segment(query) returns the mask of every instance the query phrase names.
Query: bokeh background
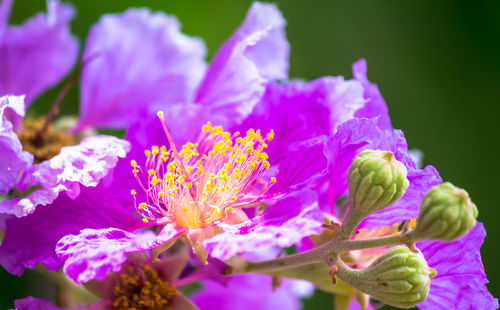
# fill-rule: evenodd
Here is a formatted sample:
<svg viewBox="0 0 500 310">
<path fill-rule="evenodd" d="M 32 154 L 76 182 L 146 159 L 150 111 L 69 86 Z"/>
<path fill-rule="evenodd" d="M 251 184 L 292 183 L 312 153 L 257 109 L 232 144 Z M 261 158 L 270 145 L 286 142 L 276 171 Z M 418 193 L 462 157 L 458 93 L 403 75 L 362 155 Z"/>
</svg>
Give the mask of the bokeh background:
<svg viewBox="0 0 500 310">
<path fill-rule="evenodd" d="M 367 58 L 369 79 L 377 83 L 388 105 L 394 127 L 404 130 L 410 147 L 423 150 L 425 164 L 434 164 L 444 179 L 468 190 L 480 211 L 479 220 L 485 223 L 488 235 L 482 249 L 483 261 L 490 281 L 489 288 L 494 296 L 500 296 L 500 253 L 499 249 L 500 213 L 498 202 L 500 172 L 497 160 L 500 153 L 498 107 L 500 100 L 500 0 L 453 1 L 416 1 L 328 0 L 323 1 L 275 0 L 287 21 L 287 33 L 291 48 L 290 77 L 310 80 L 327 75 L 341 75 L 351 79 L 351 64 L 361 58 Z M 204 38 L 208 49 L 208 60 L 242 21 L 252 1 L 242 0 L 219 0 L 209 1 L 175 0 L 135 1 L 131 0 L 111 1 L 86 0 L 73 2 L 78 12 L 72 23 L 72 32 L 79 37 L 82 45 L 91 26 L 102 14 L 122 11 L 131 6 L 145 6 L 177 16 L 183 25 L 183 33 Z M 0 310 L 12 307 L 12 300 L 30 295 L 40 296 L 53 294 L 53 287 L 39 285 L 39 277 L 29 270 L 22 279 L 9 275 L 2 269 L 0 273 Z M 39 11 L 45 10 L 45 2 L 41 0 L 16 0 L 10 22 L 17 24 Z M 332 309 L 332 296 L 317 291 L 312 299 L 305 301 L 305 309 Z M 37 111 L 44 114 L 60 89 L 60 85 L 39 98 L 32 107 Z M 61 109 L 62 114 L 78 113 L 78 90 L 76 86 L 70 93 Z"/>
</svg>

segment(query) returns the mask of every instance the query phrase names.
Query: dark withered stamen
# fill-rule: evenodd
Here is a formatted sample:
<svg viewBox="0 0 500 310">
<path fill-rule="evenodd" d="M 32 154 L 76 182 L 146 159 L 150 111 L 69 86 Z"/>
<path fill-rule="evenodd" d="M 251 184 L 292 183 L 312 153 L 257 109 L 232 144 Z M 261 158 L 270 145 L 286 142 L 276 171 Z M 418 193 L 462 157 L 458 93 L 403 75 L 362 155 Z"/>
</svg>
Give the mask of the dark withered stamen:
<svg viewBox="0 0 500 310">
<path fill-rule="evenodd" d="M 20 141 L 23 146 L 23 150 L 27 151 L 34 155 L 34 163 L 36 164 L 52 158 L 58 154 L 62 147 L 75 144 L 74 137 L 66 132 L 55 130 L 52 125 L 49 124 L 43 137 L 41 140 L 36 138 L 40 128 L 44 125 L 44 118 L 40 117 L 40 118 L 25 117 L 23 121 L 23 130 L 17 133 Z"/>
<path fill-rule="evenodd" d="M 169 303 L 174 295 L 178 294 L 177 290 L 171 285 L 160 278 L 156 270 L 149 266 L 144 266 L 142 272 L 133 267 L 129 267 L 126 273 L 122 273 L 119 278 L 119 284 L 115 287 L 113 297 L 113 308 L 119 310 L 150 310 L 160 310 L 169 309 Z"/>
</svg>

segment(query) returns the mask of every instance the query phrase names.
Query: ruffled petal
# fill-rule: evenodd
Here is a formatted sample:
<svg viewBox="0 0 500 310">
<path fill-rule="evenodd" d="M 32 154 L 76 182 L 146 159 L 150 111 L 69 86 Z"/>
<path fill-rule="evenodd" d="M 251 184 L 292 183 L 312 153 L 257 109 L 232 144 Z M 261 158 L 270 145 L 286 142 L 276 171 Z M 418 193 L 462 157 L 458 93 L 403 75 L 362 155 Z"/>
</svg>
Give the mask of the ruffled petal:
<svg viewBox="0 0 500 310">
<path fill-rule="evenodd" d="M 139 218 L 131 215 L 134 210 L 133 206 L 119 204 L 112 191 L 104 190 L 101 185 L 96 188 L 84 188 L 78 198 L 74 200 L 63 193 L 51 204 L 43 208 L 39 208 L 33 213 L 21 218 L 10 217 L 6 221 L 5 237 L 0 247 L 0 263 L 8 272 L 18 275 L 22 275 L 25 268 L 34 268 L 38 263 L 42 263 L 50 270 L 57 271 L 63 264 L 56 255 L 55 248 L 58 241 L 63 237 L 70 234 L 77 234 L 83 229 L 87 228 L 100 229 L 112 227 L 129 231 L 134 231 L 145 226 Z"/>
<path fill-rule="evenodd" d="M 284 31 L 285 21 L 276 6 L 270 4 L 254 3 L 248 13 L 244 22 L 228 41 L 218 51 L 197 93 L 195 102 L 204 105 L 210 106 L 215 114 L 222 113 L 229 116 L 228 120 L 235 123 L 240 121 L 251 112 L 254 106 L 264 94 L 266 80 L 287 79 L 289 47 Z"/>
<path fill-rule="evenodd" d="M 260 129 L 265 133 L 274 130 L 275 134 L 275 139 L 269 143 L 269 147 L 266 151 L 269 155 L 271 160 L 278 160 L 287 154 L 287 150 L 301 142 L 322 135 L 329 135 L 335 132 L 338 126 L 347 120 L 352 119 L 356 111 L 364 106 L 363 89 L 360 82 L 354 81 L 346 81 L 341 77 L 325 77 L 308 83 L 300 82 L 292 82 L 284 84 L 274 83 L 269 83 L 262 99 L 255 107 L 252 112 L 236 130 L 243 132 L 251 128 Z"/>
<path fill-rule="evenodd" d="M 392 128 L 386 104 L 376 84 L 370 82 L 367 77 L 367 65 L 365 59 L 361 59 L 352 66 L 354 79 L 362 83 L 364 89 L 363 96 L 367 101 L 363 108 L 356 112 L 355 116 L 361 118 L 378 118 L 378 126 L 382 129 L 388 129 Z"/>
<path fill-rule="evenodd" d="M 316 194 L 310 191 L 302 191 L 279 201 L 259 215 L 247 221 L 237 225 L 218 224 L 225 232 L 218 234 L 211 238 L 204 241 L 204 245 L 208 253 L 213 257 L 222 260 L 226 260 L 238 254 L 255 251 L 255 249 L 263 250 L 275 246 L 281 247 L 281 248 L 290 246 L 301 241 L 303 237 L 313 234 L 318 234 L 321 230 L 323 219 L 317 204 L 317 198 Z"/>
<path fill-rule="evenodd" d="M 32 213 L 38 205 L 47 205 L 56 199 L 60 192 L 66 192 L 68 196 L 74 199 L 79 195 L 81 185 L 87 187 L 95 187 L 98 183 L 116 164 L 119 157 L 124 157 L 129 149 L 129 142 L 110 136 L 94 136 L 83 139 L 79 145 L 63 147 L 58 155 L 51 159 L 31 167 L 25 172 L 22 180 L 18 187 L 22 190 L 29 189 L 30 186 L 42 187 L 32 192 L 25 197 L 6 200 L 0 202 L 0 212 L 13 214 L 19 217 Z"/>
<path fill-rule="evenodd" d="M 72 279 L 76 282 L 86 282 L 94 279 L 101 280 L 105 278 L 109 271 L 118 272 L 121 270 L 121 264 L 127 260 L 127 253 L 138 252 L 154 248 L 171 240 L 183 233 L 186 229 L 178 229 L 171 226 L 162 228 L 162 233 L 157 235 L 151 231 L 137 234 L 115 228 L 97 229 L 84 229 L 77 235 L 68 235 L 64 237 L 57 243 L 56 252 L 59 258 L 64 264 L 64 272 Z"/>
<path fill-rule="evenodd" d="M 293 286 L 296 281 L 283 279 L 280 286 L 274 290 L 271 277 L 264 275 L 250 274 L 248 275 L 236 275 L 231 277 L 227 287 L 221 285 L 216 282 L 210 281 L 203 281 L 201 290 L 195 293 L 190 299 L 203 310 L 231 310 L 235 309 L 246 310 L 263 309 L 261 310 L 282 309 L 301 309 L 300 294 L 297 294 Z"/>
<path fill-rule="evenodd" d="M 146 9 L 131 9 L 122 14 L 106 15 L 91 29 L 84 51 L 84 60 L 96 56 L 85 68 L 82 76 L 81 93 L 80 120 L 77 126 L 80 129 L 90 126 L 105 127 L 124 127 L 136 110 L 155 103 L 182 103 L 191 102 L 193 94 L 206 69 L 204 58 L 206 53 L 204 44 L 200 39 L 188 37 L 180 32 L 180 25 L 174 17 L 159 13 L 152 13 Z"/>
<path fill-rule="evenodd" d="M 498 300 L 489 293 L 486 287 L 487 280 L 481 260 L 480 249 L 486 235 L 485 229 L 481 223 L 477 223 L 475 227 L 465 236 L 453 242 L 429 241 L 417 243 L 417 247 L 420 249 L 427 261 L 429 266 L 436 269 L 437 273 L 436 277 L 431 280 L 431 287 L 429 295 L 425 302 L 419 305 L 419 308 L 424 310 L 473 309 L 498 309 Z"/>
<path fill-rule="evenodd" d="M 33 163 L 33 156 L 29 153 L 22 150 L 22 146 L 13 128 L 12 124 L 6 116 L 6 112 L 12 112 L 9 114 L 15 114 L 19 117 L 23 117 L 25 112 L 24 103 L 24 96 L 5 96 L 0 98 L 0 176 L 0 194 L 6 195 L 15 185 L 23 171 Z"/>
<path fill-rule="evenodd" d="M 78 55 L 78 40 L 70 34 L 69 23 L 74 15 L 74 8 L 67 4 L 62 4 L 55 0 L 47 2 L 48 8 L 48 14 L 39 13 L 20 26 L 8 26 L 0 43 L 0 66 L 3 70 L 0 74 L 0 94 L 25 94 L 28 106 L 41 92 L 58 83 L 72 68 Z"/>
</svg>

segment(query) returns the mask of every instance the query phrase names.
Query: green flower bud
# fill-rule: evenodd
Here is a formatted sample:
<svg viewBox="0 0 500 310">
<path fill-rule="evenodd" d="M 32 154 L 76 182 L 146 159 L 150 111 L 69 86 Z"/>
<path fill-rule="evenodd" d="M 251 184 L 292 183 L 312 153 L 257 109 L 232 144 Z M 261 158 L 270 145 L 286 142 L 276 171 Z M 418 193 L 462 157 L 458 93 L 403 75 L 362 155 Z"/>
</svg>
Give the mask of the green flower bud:
<svg viewBox="0 0 500 310">
<path fill-rule="evenodd" d="M 411 233 L 414 239 L 419 240 L 435 240 L 452 241 L 464 235 L 475 226 L 478 213 L 477 206 L 471 201 L 467 192 L 455 186 L 448 182 L 445 182 L 435 187 L 427 193 L 422 202 L 419 215 L 415 229 Z"/>
<path fill-rule="evenodd" d="M 371 150 L 366 150 L 359 154 L 353 161 L 349 170 L 348 179 L 349 193 L 352 204 L 353 211 L 359 216 L 365 217 L 372 213 L 385 208 L 389 206 L 403 196 L 409 184 L 406 167 L 400 162 L 396 160 L 393 153 L 389 151 Z"/>
<path fill-rule="evenodd" d="M 436 275 L 436 271 L 428 266 L 426 261 L 421 253 L 415 253 L 406 247 L 402 246 L 398 246 L 391 249 L 376 260 L 367 268 L 360 270 L 352 269 L 342 264 L 339 269 L 337 276 L 345 282 L 365 293 L 387 304 L 402 308 L 412 308 L 417 304 L 422 302 L 427 298 L 430 287 L 430 279 Z"/>
</svg>

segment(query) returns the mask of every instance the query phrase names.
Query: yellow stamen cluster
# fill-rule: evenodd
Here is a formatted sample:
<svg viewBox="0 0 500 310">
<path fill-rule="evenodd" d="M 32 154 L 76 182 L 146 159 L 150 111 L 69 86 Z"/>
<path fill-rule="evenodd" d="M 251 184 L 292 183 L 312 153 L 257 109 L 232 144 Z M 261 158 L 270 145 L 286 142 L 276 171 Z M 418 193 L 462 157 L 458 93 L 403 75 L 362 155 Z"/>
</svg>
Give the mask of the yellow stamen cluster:
<svg viewBox="0 0 500 310">
<path fill-rule="evenodd" d="M 267 186 L 276 182 L 276 178 L 272 177 L 268 182 L 262 182 L 262 177 L 264 173 L 270 166 L 265 150 L 268 146 L 267 142 L 273 139 L 274 135 L 273 131 L 262 137 L 260 130 L 249 129 L 244 137 L 237 132 L 233 134 L 226 132 L 219 126 L 214 126 L 209 121 L 202 129 L 202 133 L 198 143 L 185 143 L 177 154 L 175 147 L 152 146 L 151 150 L 145 150 L 146 162 L 144 171 L 135 161 L 131 161 L 133 172 L 142 188 L 147 193 L 147 201 L 138 204 L 138 210 L 145 220 L 154 220 L 158 222 L 173 222 L 182 227 L 195 228 L 202 227 L 222 218 L 236 207 L 242 207 L 251 203 Z"/>
</svg>

